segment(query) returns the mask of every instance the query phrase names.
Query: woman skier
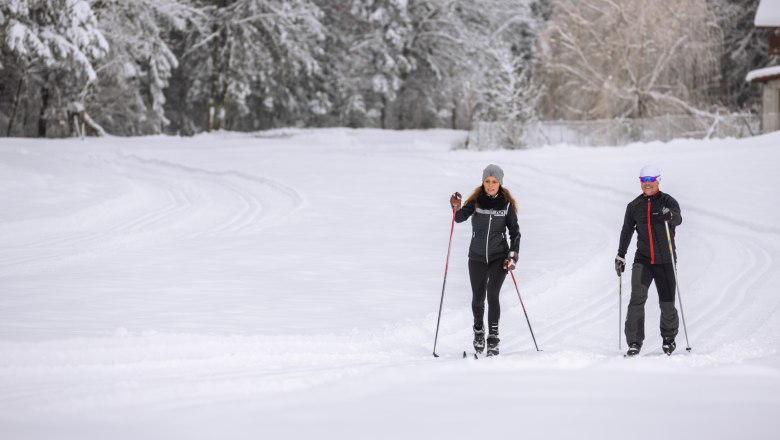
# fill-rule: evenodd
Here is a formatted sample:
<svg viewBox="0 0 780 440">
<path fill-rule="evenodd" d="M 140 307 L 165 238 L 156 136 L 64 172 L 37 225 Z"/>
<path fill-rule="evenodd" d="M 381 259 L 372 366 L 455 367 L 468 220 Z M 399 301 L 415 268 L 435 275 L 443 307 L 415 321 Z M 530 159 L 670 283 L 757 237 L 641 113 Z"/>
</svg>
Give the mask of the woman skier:
<svg viewBox="0 0 780 440">
<path fill-rule="evenodd" d="M 468 265 L 472 291 L 472 302 L 474 342 L 475 352 L 482 353 L 485 347 L 484 311 L 486 297 L 488 304 L 488 323 L 487 356 L 498 355 L 500 306 L 499 297 L 500 289 L 509 270 L 514 270 L 518 257 L 520 234 L 517 216 L 517 204 L 508 190 L 503 187 L 503 171 L 498 165 L 490 164 L 483 170 L 482 182 L 462 205 L 462 197 L 457 191 L 452 195 L 450 201 L 452 207 L 456 210 L 455 221 L 459 223 L 472 218 L 472 235 L 468 255 L 469 261 Z M 510 240 L 507 244 L 507 231 Z"/>
</svg>

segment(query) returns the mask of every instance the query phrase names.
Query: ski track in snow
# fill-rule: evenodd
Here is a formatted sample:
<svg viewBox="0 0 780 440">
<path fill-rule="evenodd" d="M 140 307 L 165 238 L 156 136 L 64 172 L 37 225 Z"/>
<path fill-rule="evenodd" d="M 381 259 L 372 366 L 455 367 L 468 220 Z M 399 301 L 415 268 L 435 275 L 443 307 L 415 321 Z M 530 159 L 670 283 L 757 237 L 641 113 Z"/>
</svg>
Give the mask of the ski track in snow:
<svg viewBox="0 0 780 440">
<path fill-rule="evenodd" d="M 111 176 L 116 183 L 127 187 L 126 192 L 110 199 L 97 200 L 65 219 L 56 219 L 56 225 L 41 225 L 36 232 L 47 231 L 48 238 L 40 239 L 31 237 L 15 247 L 17 252 L 0 259 L 4 269 L 0 277 L 11 274 L 30 273 L 78 258 L 97 258 L 117 247 L 140 247 L 144 245 L 201 237 L 237 236 L 254 233 L 273 224 L 270 215 L 277 211 L 289 210 L 301 205 L 302 200 L 294 190 L 276 182 L 232 171 L 211 171 L 129 155 L 116 158 L 95 157 L 86 167 L 102 169 L 108 166 L 112 167 Z M 30 228 L 26 221 L 4 227 L 5 237 L 23 237 Z M 235 212 L 231 217 L 209 219 L 208 210 Z M 18 256 L 32 251 L 32 255 Z"/>
<path fill-rule="evenodd" d="M 208 184 L 222 185 L 242 201 L 243 209 L 236 217 L 211 230 L 211 235 L 237 235 L 256 232 L 260 227 L 266 228 L 273 225 L 272 215 L 285 211 L 288 216 L 303 204 L 303 198 L 292 188 L 274 180 L 231 170 L 214 171 L 161 160 L 144 158 L 134 155 L 124 154 L 123 158 L 148 166 L 174 169 L 189 175 L 204 177 Z M 237 181 L 241 184 L 231 184 L 231 181 Z M 201 187 L 209 186 L 203 183 Z"/>
<path fill-rule="evenodd" d="M 639 363 L 626 364 L 617 348 L 617 280 L 611 268 L 619 232 L 618 220 L 606 216 L 572 215 L 571 199 L 584 198 L 622 209 L 635 193 L 545 169 L 522 154 L 500 153 L 495 157 L 440 151 L 404 151 L 407 166 L 457 180 L 492 161 L 524 175 L 520 225 L 523 236 L 517 280 L 541 353 L 536 353 L 510 276 L 502 288 L 502 356 L 466 363 L 470 373 L 530 372 L 541 375 L 594 369 L 635 374 L 643 368 L 664 374 L 682 370 L 726 367 L 777 356 L 780 304 L 777 296 L 767 294 L 777 282 L 775 255 L 780 254 L 780 228 L 726 216 L 691 201 L 682 202 L 684 221 L 677 234 L 680 248 L 680 287 L 692 352 L 685 353 L 685 336 L 681 321 L 677 353 L 670 358 L 660 355 L 656 290 L 651 287 L 646 308 L 646 344 Z M 308 392 L 374 379 L 377 387 L 408 384 L 395 370 L 410 373 L 427 370 L 432 377 L 448 377 L 465 368 L 459 354 L 469 346 L 471 313 L 463 299 L 451 296 L 464 286 L 465 268 L 462 260 L 452 260 L 437 350 L 442 357 L 434 361 L 430 354 L 437 314 L 378 328 L 361 328 L 343 332 L 281 335 L 236 335 L 117 330 L 113 337 L 68 337 L 31 341 L 14 338 L 14 327 L 6 325 L 0 340 L 0 427 L 13 428 L 20 438 L 36 438 L 30 426 L 47 417 L 57 426 L 92 426 L 78 421 L 125 420 L 121 414 L 199 414 L 198 410 L 222 405 L 239 411 L 283 414 L 284 408 L 299 409 Z M 74 170 L 111 188 L 84 201 L 62 216 L 51 213 L 16 220 L 0 218 L 0 283 L 33 278 L 131 250 L 143 256 L 146 249 L 175 248 L 255 236 L 273 238 L 275 229 L 311 206 L 297 184 L 216 164 L 205 168 L 182 147 L 181 161 L 171 159 L 175 151 L 123 147 L 82 157 L 51 151 L 38 153 L 39 162 Z M 369 161 L 382 154 L 362 147 L 360 136 L 347 131 L 348 148 L 337 153 L 340 160 Z M 462 223 L 453 244 L 462 259 L 469 223 Z M 630 269 L 623 278 L 622 317 L 630 297 Z M 570 233 L 584 229 L 590 233 L 578 237 L 571 252 L 554 254 L 571 243 Z M 421 301 L 422 307 L 438 305 L 438 291 Z M 306 132 L 292 131 L 277 142 L 291 142 Z M 548 231 L 540 207 L 558 231 Z M 6 303 L 0 311 L 7 319 L 12 308 Z M 45 307 L 46 299 L 23 304 Z M 431 270 L 441 283 L 438 262 Z M 545 242 L 535 241 L 534 233 L 544 234 Z M 13 148 L 0 149 L 13 159 Z"/>
<path fill-rule="evenodd" d="M 535 299 L 541 301 L 540 308 L 551 313 L 545 321 L 539 322 L 535 332 L 542 349 L 552 343 L 561 345 L 570 340 L 578 337 L 579 329 L 595 322 L 602 322 L 615 307 L 599 295 L 581 296 L 581 285 L 598 286 L 600 291 L 609 292 L 613 289 L 612 283 L 602 278 L 598 267 L 604 264 L 597 258 L 592 258 L 587 261 L 578 261 L 550 272 L 536 280 L 525 284 L 524 288 L 529 294 L 525 300 L 527 309 L 531 309 L 529 320 L 534 316 L 538 317 L 539 312 L 534 310 Z M 588 243 L 592 245 L 594 255 L 608 254 L 611 250 L 609 246 L 612 232 L 596 221 L 588 218 L 578 218 L 594 235 L 587 237 Z M 547 198 L 546 202 L 555 210 L 549 213 L 554 216 L 567 216 L 566 199 L 571 196 L 571 192 L 554 192 L 556 199 Z M 542 187 L 565 186 L 564 182 L 544 174 L 540 173 L 533 176 Z M 506 282 L 501 294 L 515 296 L 514 285 Z M 552 307 L 544 309 L 544 302 L 556 305 L 555 311 Z M 516 348 L 511 344 L 507 344 L 508 349 Z M 543 298 L 536 298 L 535 295 L 543 295 Z M 575 300 L 563 300 L 571 297 Z M 560 304 L 567 304 L 562 309 Z M 511 310 L 516 314 L 522 312 Z"/>
</svg>

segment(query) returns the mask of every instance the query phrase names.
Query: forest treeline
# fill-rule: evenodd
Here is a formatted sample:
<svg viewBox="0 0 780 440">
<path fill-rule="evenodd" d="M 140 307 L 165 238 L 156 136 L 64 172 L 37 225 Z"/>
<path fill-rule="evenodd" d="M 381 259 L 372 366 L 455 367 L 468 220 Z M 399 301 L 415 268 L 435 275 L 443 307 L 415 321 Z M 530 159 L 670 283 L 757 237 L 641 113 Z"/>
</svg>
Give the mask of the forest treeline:
<svg viewBox="0 0 780 440">
<path fill-rule="evenodd" d="M 65 137 L 84 129 L 88 134 L 139 135 L 163 133 L 191 134 L 219 129 L 249 131 L 288 126 L 338 126 L 401 129 L 439 127 L 469 129 L 475 121 L 580 120 L 645 117 L 752 110 L 759 102 L 760 87 L 744 82 L 747 71 L 769 64 L 765 31 L 752 26 L 758 0 L 334 0 L 6 0 L 0 4 L 0 133 L 5 136 Z"/>
</svg>

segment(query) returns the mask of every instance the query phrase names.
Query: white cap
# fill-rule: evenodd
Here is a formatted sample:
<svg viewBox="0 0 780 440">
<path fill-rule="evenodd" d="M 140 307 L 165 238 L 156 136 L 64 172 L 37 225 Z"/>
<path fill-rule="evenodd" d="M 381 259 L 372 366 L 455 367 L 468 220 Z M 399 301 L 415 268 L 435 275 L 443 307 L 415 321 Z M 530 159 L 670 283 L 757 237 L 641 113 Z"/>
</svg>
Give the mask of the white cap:
<svg viewBox="0 0 780 440">
<path fill-rule="evenodd" d="M 660 177 L 661 173 L 659 169 L 656 167 L 651 165 L 647 165 L 641 168 L 640 172 L 639 177 Z"/>
</svg>

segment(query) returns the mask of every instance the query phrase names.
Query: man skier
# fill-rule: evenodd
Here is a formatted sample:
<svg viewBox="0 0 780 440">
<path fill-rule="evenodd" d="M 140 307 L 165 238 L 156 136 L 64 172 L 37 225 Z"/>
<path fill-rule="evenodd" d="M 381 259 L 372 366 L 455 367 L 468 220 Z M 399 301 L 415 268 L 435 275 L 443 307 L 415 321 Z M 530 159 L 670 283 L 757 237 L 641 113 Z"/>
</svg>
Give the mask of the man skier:
<svg viewBox="0 0 780 440">
<path fill-rule="evenodd" d="M 676 279 L 673 265 L 676 261 L 676 247 L 674 243 L 675 230 L 682 222 L 679 204 L 673 197 L 659 190 L 659 186 L 661 174 L 658 168 L 648 165 L 640 170 L 640 183 L 642 194 L 628 204 L 620 237 L 618 253 L 615 259 L 615 268 L 619 277 L 624 271 L 626 264 L 625 256 L 633 234 L 637 231 L 637 248 L 632 267 L 631 286 L 631 296 L 627 311 L 624 331 L 628 345 L 627 356 L 636 356 L 640 351 L 645 337 L 644 328 L 645 313 L 644 308 L 650 285 L 655 280 L 661 313 L 660 322 L 660 332 L 663 339 L 663 351 L 669 356 L 676 348 L 675 338 L 679 326 L 678 315 L 675 305 Z M 670 255 L 670 249 L 664 222 L 668 222 L 671 241 L 674 255 Z"/>
</svg>

